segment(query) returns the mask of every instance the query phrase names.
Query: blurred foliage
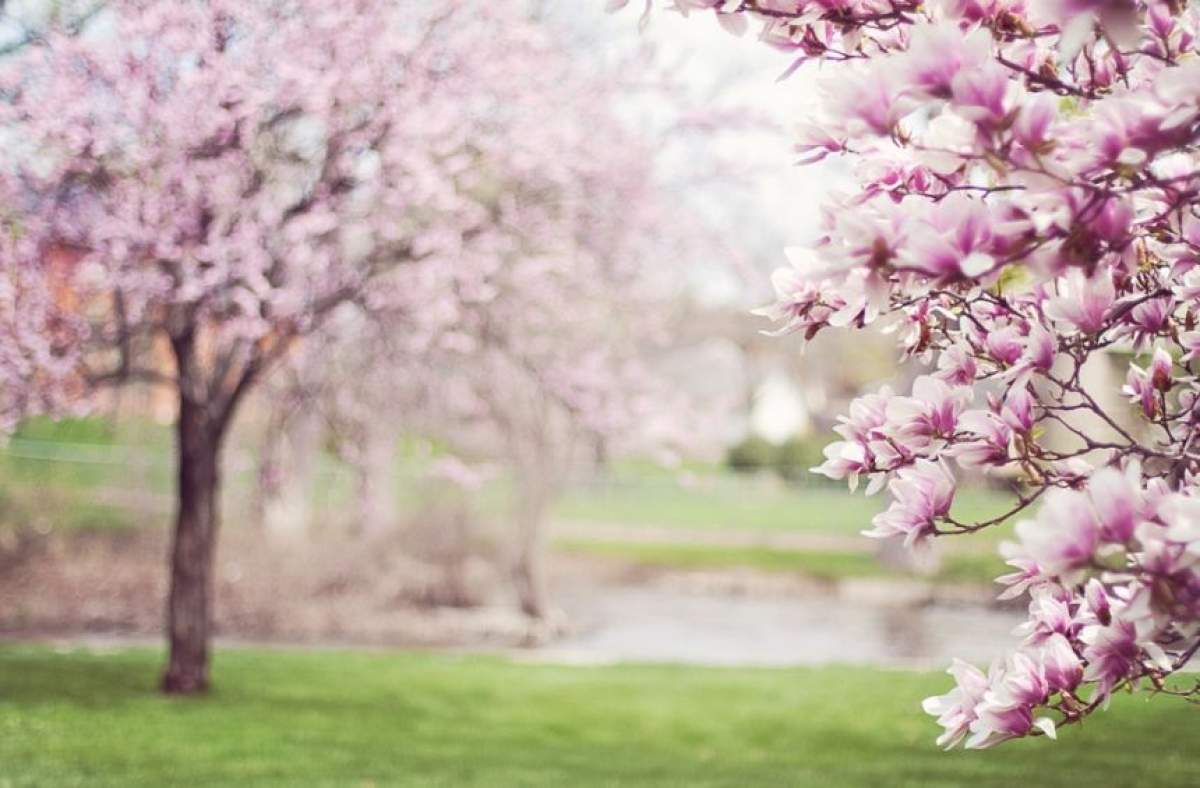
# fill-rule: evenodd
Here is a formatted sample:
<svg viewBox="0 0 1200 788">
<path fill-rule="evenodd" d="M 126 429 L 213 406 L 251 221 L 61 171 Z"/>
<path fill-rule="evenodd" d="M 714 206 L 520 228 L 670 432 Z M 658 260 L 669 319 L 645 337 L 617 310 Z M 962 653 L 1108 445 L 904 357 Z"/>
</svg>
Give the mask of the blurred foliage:
<svg viewBox="0 0 1200 788">
<path fill-rule="evenodd" d="M 829 441 L 827 436 L 807 435 L 809 436 L 794 436 L 776 448 L 774 469 L 784 480 L 793 483 L 818 481 L 832 481 L 813 473 L 810 469 L 819 465 L 824 461 L 823 448 Z M 840 486 L 842 482 L 835 482 Z"/>
<path fill-rule="evenodd" d="M 810 483 L 823 484 L 828 482 L 825 477 L 814 474 L 809 470 L 824 461 L 823 448 L 829 441 L 828 436 L 812 434 L 793 436 L 778 446 L 757 435 L 751 435 L 729 449 L 726 458 L 726 464 L 731 470 L 741 473 L 757 473 L 772 469 L 780 478 L 792 483 Z"/>
<path fill-rule="evenodd" d="M 737 473 L 757 473 L 775 464 L 776 452 L 775 446 L 765 439 L 757 435 L 751 434 L 728 450 L 726 461 L 728 466 Z"/>
</svg>

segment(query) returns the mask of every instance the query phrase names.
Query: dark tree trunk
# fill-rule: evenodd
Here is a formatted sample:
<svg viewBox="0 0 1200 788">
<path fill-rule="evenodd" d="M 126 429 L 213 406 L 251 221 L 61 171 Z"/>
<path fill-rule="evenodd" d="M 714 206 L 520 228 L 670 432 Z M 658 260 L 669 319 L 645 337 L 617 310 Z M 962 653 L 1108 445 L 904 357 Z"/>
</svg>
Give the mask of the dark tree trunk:
<svg viewBox="0 0 1200 788">
<path fill-rule="evenodd" d="M 215 417 L 206 403 L 194 401 L 182 392 L 177 428 L 178 480 L 178 504 L 171 558 L 171 581 L 167 612 L 169 662 L 162 680 L 162 690 L 167 693 L 186 694 L 206 691 L 209 680 L 209 646 L 212 617 L 212 592 L 213 560 L 219 516 L 219 453 L 225 420 Z"/>
</svg>

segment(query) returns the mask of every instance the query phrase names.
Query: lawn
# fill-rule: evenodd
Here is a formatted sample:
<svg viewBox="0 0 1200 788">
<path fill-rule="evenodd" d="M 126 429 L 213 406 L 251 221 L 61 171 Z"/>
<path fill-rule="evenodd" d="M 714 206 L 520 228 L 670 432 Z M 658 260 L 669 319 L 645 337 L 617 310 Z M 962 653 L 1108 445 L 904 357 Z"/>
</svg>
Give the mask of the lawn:
<svg viewBox="0 0 1200 788">
<path fill-rule="evenodd" d="M 555 505 L 554 514 L 562 520 L 617 525 L 648 525 L 688 528 L 715 529 L 787 530 L 852 535 L 870 527 L 870 520 L 887 503 L 887 495 L 851 495 L 844 486 L 817 484 L 792 487 L 771 477 L 755 478 L 720 471 L 686 486 L 669 477 L 618 478 L 612 482 L 573 487 Z M 961 489 L 951 513 L 963 520 L 984 520 L 1004 512 L 1011 504 L 1001 493 L 977 488 Z"/>
<path fill-rule="evenodd" d="M 922 696 L 944 689 L 948 678 L 937 674 L 842 669 L 746 670 L 634 666 L 591 668 L 521 664 L 495 658 L 406 653 L 222 651 L 216 660 L 216 692 L 207 699 L 166 699 L 152 692 L 159 655 L 149 650 L 56 653 L 37 646 L 0 647 L 0 786 L 489 786 L 875 786 L 936 788 L 1028 785 L 1195 786 L 1200 757 L 1192 742 L 1197 710 L 1171 698 L 1122 697 L 1084 728 L 1065 731 L 1061 742 L 1025 741 L 986 753 L 940 752 L 932 744 L 936 726 L 916 708 Z"/>
</svg>

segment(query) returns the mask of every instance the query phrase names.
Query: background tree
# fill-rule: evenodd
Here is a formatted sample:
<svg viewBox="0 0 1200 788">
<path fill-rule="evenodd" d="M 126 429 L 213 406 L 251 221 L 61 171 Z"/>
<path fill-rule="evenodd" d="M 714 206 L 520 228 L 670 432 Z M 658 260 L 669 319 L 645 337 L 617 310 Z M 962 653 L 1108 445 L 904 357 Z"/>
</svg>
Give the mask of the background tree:
<svg viewBox="0 0 1200 788">
<path fill-rule="evenodd" d="M 552 610 L 545 582 L 545 529 L 548 505 L 569 476 L 592 462 L 598 442 L 616 450 L 658 450 L 707 433 L 686 422 L 689 404 L 658 360 L 671 352 L 682 274 L 696 257 L 713 252 L 701 220 L 671 198 L 675 184 L 656 164 L 658 149 L 698 118 L 657 73 L 654 59 L 638 54 L 624 64 L 638 76 L 636 86 L 618 69 L 579 60 L 562 51 L 544 51 L 520 77 L 530 88 L 520 104 L 507 106 L 502 122 L 511 138 L 526 141 L 537 155 L 508 170 L 481 160 L 494 230 L 485 249 L 466 243 L 463 253 L 486 255 L 492 262 L 477 279 L 445 281 L 438 291 L 455 294 L 453 317 L 431 338 L 413 344 L 409 312 L 386 309 L 343 311 L 298 361 L 299 367 L 276 381 L 283 401 L 296 403 L 295 413 L 317 413 L 361 481 L 357 519 L 365 529 L 375 530 L 393 514 L 377 494 L 393 483 L 394 463 L 380 455 L 396 444 L 399 429 L 437 439 L 467 457 L 511 469 L 512 501 L 504 542 L 519 604 L 528 617 L 544 620 Z M 636 92 L 664 119 L 639 125 Z M 268 461 L 279 454 L 267 444 Z"/>
<path fill-rule="evenodd" d="M 169 692 L 198 692 L 208 685 L 212 563 L 219 509 L 220 449 L 240 402 L 266 371 L 344 302 L 407 312 L 414 325 L 452 320 L 453 295 L 439 288 L 447 276 L 467 282 L 492 258 L 462 253 L 468 240 L 485 249 L 493 219 L 478 195 L 484 159 L 518 167 L 533 154 L 494 120 L 527 88 L 510 74 L 548 42 L 513 3 L 354 3 L 123 0 L 89 16 L 87 24 L 58 24 L 30 36 L 28 47 L 0 63 L 0 121 L 12 139 L 0 175 L 4 195 L 4 287 L 0 289 L 0 314 L 8 342 L 2 352 L 5 416 L 78 402 L 97 386 L 139 379 L 171 386 L 178 392 L 178 496 L 167 620 L 171 654 L 162 687 Z M 168 348 L 169 365 L 150 364 L 155 346 Z"/>
<path fill-rule="evenodd" d="M 1200 61 L 1197 56 L 1198 9 L 1168 2 L 920 2 L 865 0 L 834 4 L 804 0 L 676 0 L 665 3 L 679 11 L 710 10 L 725 28 L 740 34 L 755 20 L 764 41 L 796 53 L 793 72 L 811 59 L 836 66 L 821 76 L 821 100 L 798 146 L 807 161 L 843 154 L 858 164 L 860 191 L 827 204 L 824 237 L 814 248 L 788 250 L 792 265 L 773 278 L 779 300 L 763 312 L 808 340 L 826 328 L 861 327 L 884 320 L 899 332 L 901 355 L 929 365 L 905 396 L 884 388 L 853 403 L 819 471 L 890 492 L 891 505 L 874 520 L 871 536 L 901 536 L 910 546 L 999 526 L 1024 511 L 1037 513 L 1016 525 L 1017 542 L 1005 548 L 1015 572 L 1002 578 L 1006 597 L 1030 594 L 1029 615 L 1019 647 L 985 673 L 958 661 L 951 669 L 958 687 L 924 706 L 946 729 L 938 743 L 981 748 L 1026 735 L 1056 735 L 1056 725 L 1077 722 L 1104 705 L 1114 690 L 1141 687 L 1196 699 L 1200 687 L 1166 683 L 1200 649 L 1200 500 L 1197 496 L 1200 391 L 1194 360 L 1200 343 L 1196 263 L 1200 245 Z M 954 469 L 995 472 L 1012 483 L 1013 507 L 984 521 L 964 522 L 951 509 L 959 478 Z M 1085 382 L 1087 370 L 1115 352 L 1133 354 L 1124 389 L 1143 425 L 1132 431 Z M 1070 441 L 1049 441 L 1050 426 Z"/>
</svg>

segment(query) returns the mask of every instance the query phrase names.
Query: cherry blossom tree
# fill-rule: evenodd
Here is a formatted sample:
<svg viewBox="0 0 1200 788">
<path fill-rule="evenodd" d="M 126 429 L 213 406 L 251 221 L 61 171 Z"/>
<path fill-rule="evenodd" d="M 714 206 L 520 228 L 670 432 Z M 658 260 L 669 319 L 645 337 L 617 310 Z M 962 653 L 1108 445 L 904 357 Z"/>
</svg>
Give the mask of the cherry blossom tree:
<svg viewBox="0 0 1200 788">
<path fill-rule="evenodd" d="M 264 0 L 260 2 L 117 0 L 86 16 L 30 32 L 26 47 L 0 61 L 0 125 L 8 136 L 0 174 L 4 219 L 0 236 L 1 403 L 9 423 L 25 412 L 75 406 L 99 386 L 141 379 L 177 390 L 178 497 L 167 620 L 171 656 L 162 682 L 165 692 L 201 692 L 208 685 L 212 566 L 219 511 L 220 450 L 240 402 L 273 365 L 345 303 L 409 314 L 415 342 L 454 316 L 455 281 L 465 290 L 494 262 L 491 170 L 518 170 L 535 152 L 509 140 L 504 117 L 529 89 L 518 76 L 552 43 L 517 3 Z M 165 349 L 169 364 L 153 364 L 156 348 Z"/>
<path fill-rule="evenodd" d="M 985 673 L 960 661 L 954 664 L 955 689 L 924 704 L 944 728 L 938 744 L 978 748 L 1025 736 L 1049 735 L 1105 706 L 1116 690 L 1140 688 L 1197 699 L 1200 687 L 1168 681 L 1200 648 L 1200 451 L 1200 387 L 1195 360 L 1200 350 L 1200 211 L 1200 60 L 1196 49 L 1200 11 L 1186 3 L 1133 0 L 938 0 L 663 0 L 674 11 L 709 13 L 734 34 L 754 26 L 764 41 L 794 54 L 790 78 L 817 80 L 821 98 L 796 148 L 805 162 L 841 155 L 856 165 L 859 189 L 824 205 L 824 235 L 814 247 L 787 251 L 792 265 L 774 274 L 777 302 L 762 311 L 785 333 L 811 339 L 823 330 L 883 324 L 898 332 L 900 356 L 928 366 L 907 393 L 881 388 L 852 404 L 818 472 L 891 495 L 868 535 L 901 538 L 914 549 L 939 538 L 964 537 L 1021 517 L 1005 553 L 1015 571 L 1001 578 L 1006 599 L 1029 594 L 1029 616 L 1018 645 Z M 991 473 L 1011 486 L 1013 506 L 984 521 L 956 518 L 952 502 L 961 479 L 976 472 Z M 1113 362 L 1128 366 L 1122 390 L 1099 391 L 1085 383 L 1089 370 Z"/>
<path fill-rule="evenodd" d="M 518 167 L 488 167 L 494 230 L 485 243 L 465 243 L 462 253 L 483 256 L 471 279 L 447 279 L 436 291 L 446 294 L 440 322 L 424 318 L 418 332 L 409 310 L 343 309 L 274 382 L 277 398 L 292 403 L 299 424 L 316 412 L 361 483 L 354 516 L 363 530 L 378 530 L 392 515 L 379 493 L 395 466 L 386 455 L 402 431 L 436 439 L 456 453 L 433 467 L 470 487 L 479 479 L 471 463 L 502 468 L 512 491 L 503 550 L 520 608 L 532 619 L 547 619 L 553 611 L 545 577 L 545 529 L 549 504 L 569 476 L 591 460 L 598 442 L 616 451 L 667 452 L 708 433 L 686 418 L 695 408 L 657 361 L 674 350 L 673 322 L 680 311 L 680 275 L 693 258 L 716 255 L 703 221 L 679 200 L 676 177 L 659 166 L 663 148 L 704 128 L 702 139 L 724 128 L 720 118 L 700 122 L 690 100 L 673 86 L 652 53 L 636 52 L 607 64 L 561 51 L 543 51 L 518 78 L 529 87 L 521 105 L 510 106 L 504 123 L 512 144 L 529 152 Z M 265 465 L 272 468 L 279 454 L 268 440 Z M 638 106 L 651 107 L 659 120 L 644 123 Z"/>
</svg>

